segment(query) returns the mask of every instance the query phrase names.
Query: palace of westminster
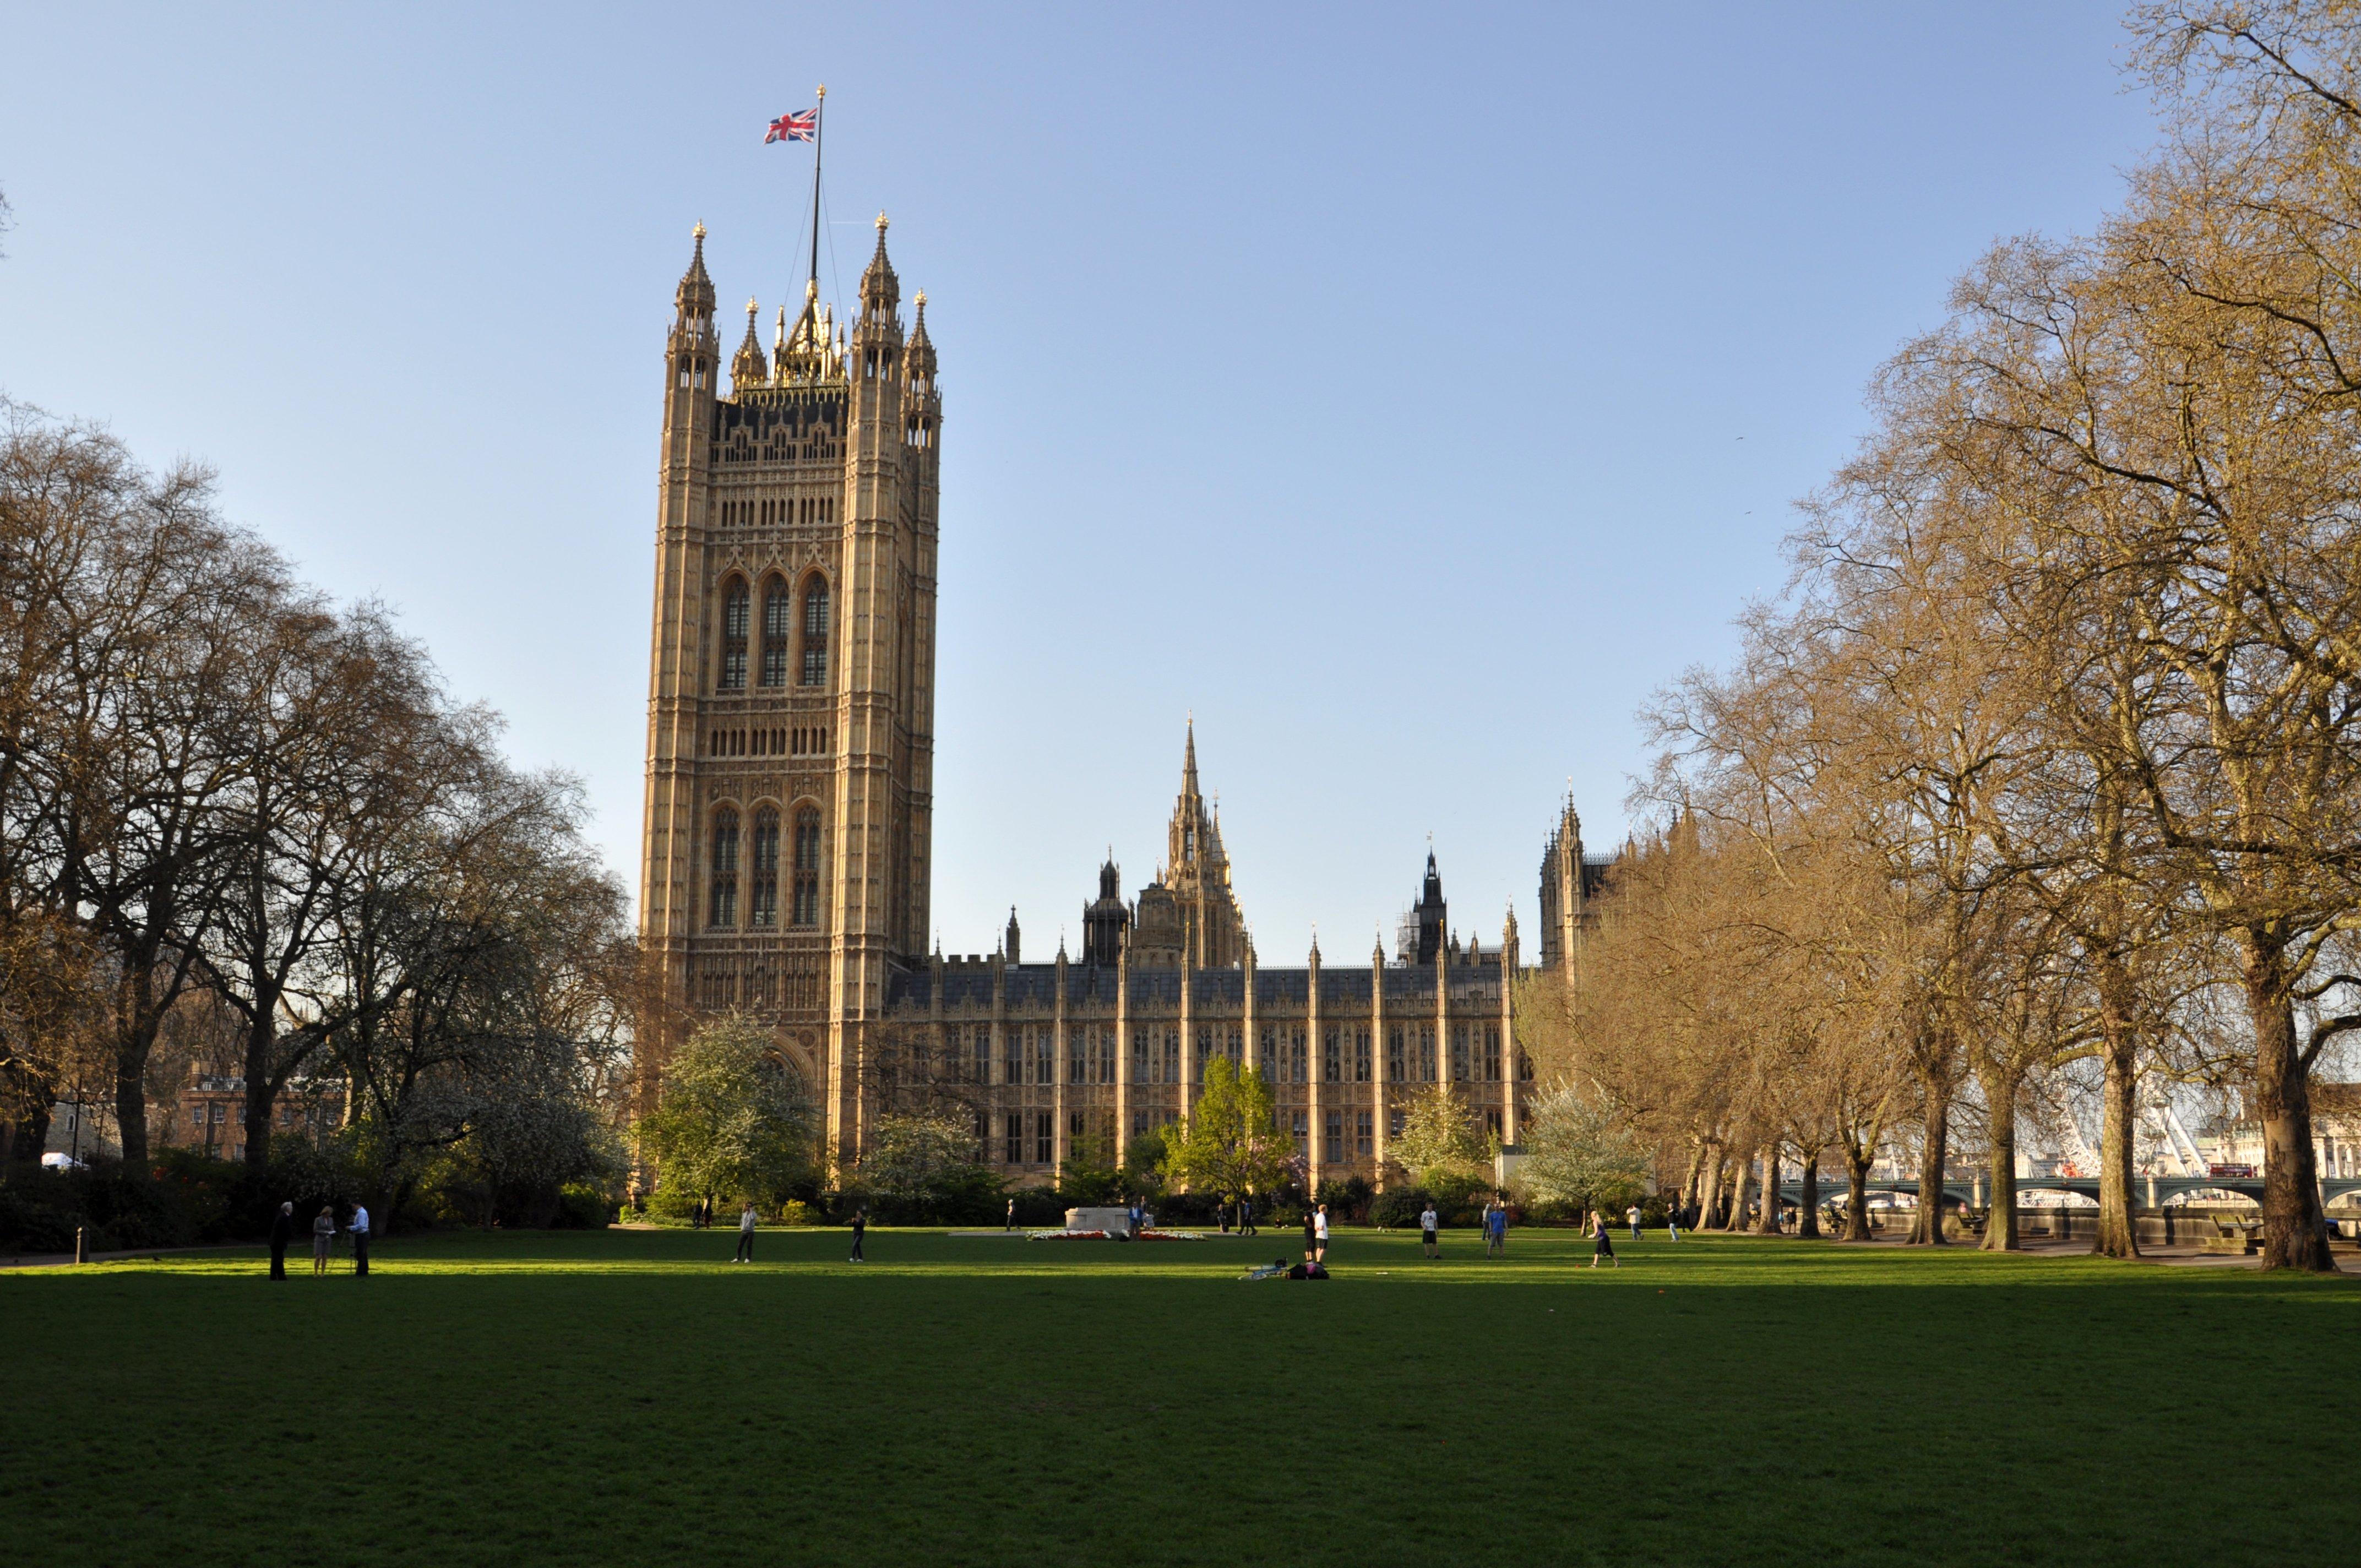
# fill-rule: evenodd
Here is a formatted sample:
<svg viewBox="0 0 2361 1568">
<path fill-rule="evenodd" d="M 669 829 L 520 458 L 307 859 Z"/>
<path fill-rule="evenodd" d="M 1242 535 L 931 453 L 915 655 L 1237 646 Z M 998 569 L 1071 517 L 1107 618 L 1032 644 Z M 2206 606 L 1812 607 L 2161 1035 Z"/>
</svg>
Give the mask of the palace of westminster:
<svg viewBox="0 0 2361 1568">
<path fill-rule="evenodd" d="M 725 366 L 699 225 L 666 345 L 642 884 L 641 937 L 675 995 L 695 1012 L 742 1011 L 765 1020 L 821 1098 L 829 1149 L 854 1158 L 880 1114 L 955 1102 L 972 1113 L 986 1157 L 1016 1181 L 1050 1182 L 1077 1147 L 1119 1161 L 1128 1140 L 1182 1114 L 1213 1055 L 1262 1069 L 1315 1177 L 1380 1176 L 1410 1098 L 1443 1082 L 1503 1142 L 1514 1144 L 1531 1069 L 1517 1046 L 1512 977 L 1522 959 L 1513 910 L 1494 949 L 1453 938 L 1433 854 L 1389 961 L 1380 944 L 1359 967 L 1325 966 L 1315 942 L 1301 968 L 1260 965 L 1234 891 L 1218 818 L 1201 792 L 1191 728 L 1162 868 L 1128 903 L 1111 861 L 1083 911 L 1082 951 L 1027 964 L 1014 912 L 998 953 L 961 958 L 928 951 L 940 395 L 921 291 L 906 332 L 882 216 L 849 333 L 807 289 L 792 324 L 782 308 L 766 356 L 750 301 L 745 335 Z M 1541 964 L 1565 962 L 1605 866 L 1585 853 L 1571 802 L 1548 839 L 1541 877 Z"/>
</svg>

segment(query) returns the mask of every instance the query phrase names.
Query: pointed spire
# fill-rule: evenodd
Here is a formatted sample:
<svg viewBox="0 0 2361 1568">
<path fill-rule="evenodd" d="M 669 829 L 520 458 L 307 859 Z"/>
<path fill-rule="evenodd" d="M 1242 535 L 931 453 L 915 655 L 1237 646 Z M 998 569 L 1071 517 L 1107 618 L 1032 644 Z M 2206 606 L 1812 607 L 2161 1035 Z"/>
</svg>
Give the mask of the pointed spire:
<svg viewBox="0 0 2361 1568">
<path fill-rule="evenodd" d="M 1199 793 L 1198 769 L 1193 737 L 1193 711 L 1188 717 L 1184 759 L 1183 794 L 1187 796 L 1196 796 Z"/>
<path fill-rule="evenodd" d="M 747 323 L 744 338 L 732 361 L 731 374 L 733 393 L 759 385 L 768 379 L 768 366 L 758 340 L 756 326 L 759 307 L 756 300 L 750 296 L 747 304 Z"/>
<path fill-rule="evenodd" d="M 706 230 L 700 220 L 693 230 L 694 247 L 691 262 L 676 289 L 675 297 L 676 310 L 683 318 L 700 319 L 710 315 L 714 308 L 714 290 L 706 268 L 702 251 Z"/>
<path fill-rule="evenodd" d="M 873 312 L 882 316 L 890 315 L 899 304 L 898 280 L 887 254 L 885 236 L 890 222 L 882 211 L 876 219 L 877 239 L 876 248 L 861 281 L 861 298 L 864 318 Z"/>
<path fill-rule="evenodd" d="M 927 295 L 921 289 L 914 296 L 915 322 L 906 348 L 906 357 L 913 378 L 931 378 L 936 368 L 936 357 L 926 326 Z"/>
</svg>

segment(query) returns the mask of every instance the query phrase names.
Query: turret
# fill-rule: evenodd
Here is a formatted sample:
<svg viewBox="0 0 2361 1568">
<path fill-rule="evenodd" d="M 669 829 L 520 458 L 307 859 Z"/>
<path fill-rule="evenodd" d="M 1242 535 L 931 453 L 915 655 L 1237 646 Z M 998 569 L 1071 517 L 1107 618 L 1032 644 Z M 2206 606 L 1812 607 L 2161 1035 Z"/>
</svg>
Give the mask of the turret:
<svg viewBox="0 0 2361 1568">
<path fill-rule="evenodd" d="M 719 357 L 714 327 L 715 292 L 701 253 L 706 229 L 700 222 L 695 226 L 693 259 L 675 290 L 675 318 L 667 338 L 667 380 L 666 422 L 668 429 L 690 429 L 702 433 L 708 423 L 697 416 L 715 399 Z"/>
<path fill-rule="evenodd" d="M 733 395 L 767 382 L 769 374 L 767 362 L 757 337 L 756 322 L 759 307 L 756 300 L 751 296 L 747 302 L 747 321 L 744 337 L 732 361 L 731 377 Z"/>
<path fill-rule="evenodd" d="M 1020 932 L 1016 908 L 1013 905 L 1005 932 L 1004 951 L 1007 962 L 1013 965 L 1021 962 L 1020 953 L 1021 949 Z"/>
</svg>

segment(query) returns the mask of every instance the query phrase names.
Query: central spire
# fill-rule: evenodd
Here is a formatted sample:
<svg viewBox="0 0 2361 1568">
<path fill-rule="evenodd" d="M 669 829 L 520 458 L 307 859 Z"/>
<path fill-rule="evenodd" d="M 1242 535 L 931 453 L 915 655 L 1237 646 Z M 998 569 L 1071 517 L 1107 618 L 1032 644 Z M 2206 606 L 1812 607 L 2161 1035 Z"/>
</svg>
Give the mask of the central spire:
<svg viewBox="0 0 2361 1568">
<path fill-rule="evenodd" d="M 1200 794 L 1198 770 L 1193 738 L 1193 713 L 1188 718 L 1185 746 L 1183 792 L 1185 796 L 1195 797 Z"/>
</svg>

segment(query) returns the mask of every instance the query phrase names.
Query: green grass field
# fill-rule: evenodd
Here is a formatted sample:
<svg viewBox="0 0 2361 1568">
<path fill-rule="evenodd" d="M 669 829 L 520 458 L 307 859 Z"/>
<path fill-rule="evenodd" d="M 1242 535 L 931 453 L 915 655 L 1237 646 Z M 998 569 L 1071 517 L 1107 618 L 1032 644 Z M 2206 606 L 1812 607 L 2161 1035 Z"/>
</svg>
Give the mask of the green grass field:
<svg viewBox="0 0 2361 1568">
<path fill-rule="evenodd" d="M 848 1266 L 843 1232 L 764 1232 L 755 1266 L 730 1266 L 727 1232 L 442 1236 L 382 1245 L 372 1278 L 266 1280 L 258 1253 L 0 1275 L 11 1410 L 0 1431 L 0 1536 L 12 1561 L 113 1564 L 1301 1563 L 2271 1563 L 2345 1560 L 2361 1547 L 2361 1281 L 2266 1277 L 2245 1272 L 1734 1239 L 1627 1243 L 1620 1272 L 1594 1271 L 1572 1233 L 1518 1232 L 1500 1263 L 1461 1233 L 1429 1264 L 1411 1237 L 1344 1233 L 1328 1284 L 1235 1281 L 1293 1238 L 1119 1246 L 873 1232 L 867 1266 Z"/>
</svg>

